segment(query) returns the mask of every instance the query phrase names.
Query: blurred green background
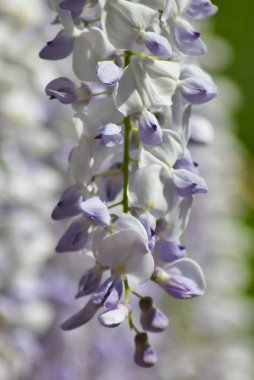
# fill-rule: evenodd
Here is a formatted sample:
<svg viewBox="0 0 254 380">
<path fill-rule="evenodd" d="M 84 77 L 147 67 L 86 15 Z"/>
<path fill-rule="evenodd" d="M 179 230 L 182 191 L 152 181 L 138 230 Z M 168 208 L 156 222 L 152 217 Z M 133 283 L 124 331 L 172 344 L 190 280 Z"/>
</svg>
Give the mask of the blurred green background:
<svg viewBox="0 0 254 380">
<path fill-rule="evenodd" d="M 246 208 L 245 222 L 254 232 L 254 124 L 254 102 L 253 97 L 254 75 L 254 29 L 253 31 L 254 21 L 253 17 L 254 11 L 254 4 L 253 0 L 245 0 L 241 1 L 231 0 L 218 0 L 213 2 L 219 6 L 219 11 L 214 19 L 216 32 L 227 40 L 232 45 L 234 57 L 229 67 L 225 70 L 225 74 L 234 79 L 237 83 L 242 93 L 243 100 L 240 108 L 235 112 L 236 126 L 236 133 L 245 148 L 245 171 L 243 174 L 244 183 L 241 196 L 243 197 Z M 249 284 L 246 291 L 248 295 L 254 297 L 254 247 L 252 247 L 250 252 L 248 252 L 247 259 L 249 265 L 252 273 Z M 253 325 L 252 329 L 254 333 L 254 312 L 253 315 Z"/>
<path fill-rule="evenodd" d="M 216 30 L 218 34 L 224 36 L 233 47 L 234 54 L 234 58 L 232 63 L 226 72 L 230 77 L 234 78 L 239 85 L 243 93 L 244 100 L 241 109 L 237 114 L 238 130 L 238 135 L 248 150 L 253 156 L 254 152 L 254 128 L 252 128 L 252 121 L 254 116 L 253 97 L 253 92 L 254 76 L 253 72 L 254 68 L 254 35 L 253 26 L 254 22 L 253 18 L 254 6 L 253 0 L 245 0 L 241 1 L 231 0 L 218 0 L 215 2 L 219 7 L 219 11 L 215 18 L 214 18 Z"/>
</svg>

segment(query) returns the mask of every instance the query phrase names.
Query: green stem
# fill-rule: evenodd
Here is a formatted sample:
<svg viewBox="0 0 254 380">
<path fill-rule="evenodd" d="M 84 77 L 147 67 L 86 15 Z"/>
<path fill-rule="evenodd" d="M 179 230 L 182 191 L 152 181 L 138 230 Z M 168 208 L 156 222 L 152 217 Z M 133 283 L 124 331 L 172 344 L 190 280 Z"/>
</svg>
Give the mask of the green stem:
<svg viewBox="0 0 254 380">
<path fill-rule="evenodd" d="M 123 210 L 126 214 L 127 213 L 129 209 L 128 198 L 127 189 L 128 191 L 129 173 L 129 166 L 130 158 L 129 154 L 130 154 L 129 140 L 130 136 L 131 128 L 130 116 L 127 116 L 124 121 L 125 130 L 124 133 L 124 148 L 123 169 Z"/>
<path fill-rule="evenodd" d="M 122 200 L 121 202 L 118 202 L 113 204 L 109 206 L 107 206 L 109 210 L 110 209 L 116 207 L 123 204 Z"/>
<path fill-rule="evenodd" d="M 142 296 L 138 293 L 132 289 L 129 289 L 130 292 L 134 295 L 140 299 L 145 298 Z"/>
<path fill-rule="evenodd" d="M 102 173 L 96 174 L 92 177 L 94 178 L 98 178 L 102 177 L 107 176 L 118 174 L 122 172 L 122 169 L 118 169 L 119 168 L 110 170 L 107 171 Z"/>
<path fill-rule="evenodd" d="M 106 94 L 110 94 L 114 91 L 112 90 L 106 90 L 108 91 L 104 91 L 96 93 L 92 93 L 92 96 L 98 96 Z"/>
<path fill-rule="evenodd" d="M 128 190 L 129 174 L 130 151 L 129 140 L 130 139 L 131 125 L 130 116 L 126 116 L 124 120 L 124 128 L 125 126 L 124 135 L 124 147 L 123 168 L 123 210 L 126 214 L 127 213 L 129 209 L 127 190 Z M 130 64 L 131 58 L 131 52 L 127 51 L 125 53 L 125 67 L 126 67 Z"/>
<path fill-rule="evenodd" d="M 101 20 L 101 18 L 95 18 L 97 19 L 89 20 L 84 20 L 84 22 L 87 26 L 88 25 L 92 23 L 100 22 Z"/>
<path fill-rule="evenodd" d="M 126 304 L 129 304 L 129 292 L 132 290 L 129 287 L 128 280 L 126 279 L 124 280 L 125 290 L 125 300 Z M 137 334 L 140 333 L 140 332 L 134 323 L 132 319 L 132 316 L 130 312 L 128 316 L 128 321 L 130 329 L 135 331 Z"/>
</svg>

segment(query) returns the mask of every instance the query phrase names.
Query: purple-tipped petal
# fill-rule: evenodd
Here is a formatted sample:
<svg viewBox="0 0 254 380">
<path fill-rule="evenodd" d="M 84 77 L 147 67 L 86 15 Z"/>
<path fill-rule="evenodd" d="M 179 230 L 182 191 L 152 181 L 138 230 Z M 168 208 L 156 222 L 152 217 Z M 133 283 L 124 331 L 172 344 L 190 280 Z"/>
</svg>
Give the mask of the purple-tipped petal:
<svg viewBox="0 0 254 380">
<path fill-rule="evenodd" d="M 195 297 L 203 295 L 205 291 L 206 286 L 204 276 L 202 270 L 198 264 L 193 260 L 187 258 L 183 258 L 175 261 L 173 263 L 169 264 L 163 269 L 159 267 L 156 267 L 152 276 L 151 279 L 159 285 L 169 294 L 174 297 L 179 298 L 186 299 Z"/>
<path fill-rule="evenodd" d="M 195 174 L 198 174 L 198 164 L 190 159 L 192 158 L 185 156 L 187 157 L 182 157 L 177 160 L 173 167 L 175 169 L 186 169 L 186 170 L 191 172 Z"/>
<path fill-rule="evenodd" d="M 114 285 L 114 276 L 110 276 L 107 280 L 102 283 L 98 289 L 94 294 L 92 297 L 93 302 L 96 304 L 101 304 L 108 296 L 112 290 Z"/>
<path fill-rule="evenodd" d="M 183 197 L 189 197 L 195 194 L 200 193 L 206 193 L 208 192 L 208 188 L 203 178 L 187 170 L 183 169 L 178 169 L 180 170 L 174 170 L 173 173 L 173 181 L 177 191 L 178 195 L 182 196 Z"/>
<path fill-rule="evenodd" d="M 65 58 L 70 55 L 73 49 L 74 43 L 74 37 L 68 35 L 65 30 L 61 30 L 52 41 L 49 41 L 45 47 L 41 50 L 39 54 L 40 58 L 50 60 L 57 60 Z"/>
<path fill-rule="evenodd" d="M 159 309 L 155 306 L 151 297 L 145 297 L 140 300 L 139 305 L 141 310 L 141 314 L 140 321 L 142 328 L 146 331 L 157 333 L 166 330 L 169 324 L 169 321 L 165 314 Z"/>
<path fill-rule="evenodd" d="M 84 308 L 83 308 L 63 323 L 61 325 L 61 329 L 67 331 L 67 330 L 71 330 L 79 327 L 91 320 L 96 313 L 100 306 L 93 303 L 91 299 L 90 299 Z"/>
<path fill-rule="evenodd" d="M 123 73 L 123 69 L 115 64 L 113 61 L 103 61 L 98 63 L 97 76 L 98 80 L 103 83 L 109 85 L 115 85 L 120 79 Z"/>
<path fill-rule="evenodd" d="M 200 38 L 200 33 L 194 30 L 191 24 L 187 21 L 181 18 L 177 18 L 174 25 L 173 32 L 174 41 L 178 49 L 184 54 L 192 56 L 196 56 L 205 54 L 207 50 L 206 46 Z"/>
<path fill-rule="evenodd" d="M 80 219 L 73 222 L 72 222 L 60 240 L 56 248 L 55 249 L 57 253 L 61 253 L 74 251 L 78 251 L 84 248 L 85 245 L 87 241 L 88 237 L 87 229 L 84 223 L 84 219 Z"/>
<path fill-rule="evenodd" d="M 98 128 L 99 133 L 95 138 L 99 140 L 102 145 L 109 148 L 123 143 L 123 136 L 121 132 L 121 126 L 111 123 L 109 123 L 105 125 Z"/>
<path fill-rule="evenodd" d="M 197 105 L 202 104 L 208 102 L 214 98 L 218 95 L 218 91 L 216 86 L 212 80 L 211 77 L 209 81 L 205 81 L 203 77 L 197 78 L 193 77 L 193 78 L 183 80 L 180 86 L 179 87 L 182 95 L 189 103 Z"/>
<path fill-rule="evenodd" d="M 209 101 L 218 95 L 218 89 L 210 75 L 203 71 L 202 69 L 195 65 L 187 65 L 182 68 L 180 79 L 181 81 L 179 88 L 182 95 L 186 100 L 192 104 L 201 104 L 205 103 Z"/>
<path fill-rule="evenodd" d="M 138 333 L 135 338 L 135 347 L 134 360 L 137 365 L 144 368 L 149 368 L 156 364 L 157 360 L 157 356 L 155 351 L 151 345 L 149 344 L 147 334 L 145 333 Z"/>
<path fill-rule="evenodd" d="M 139 221 L 141 222 L 145 229 L 147 234 L 148 240 L 148 246 L 150 251 L 152 252 L 154 248 L 155 244 L 155 236 L 156 224 L 156 220 L 153 215 L 152 215 L 148 212 L 144 214 L 143 214 L 138 217 Z"/>
<path fill-rule="evenodd" d="M 164 290 L 165 290 L 172 296 L 176 298 L 180 298 L 184 299 L 196 297 L 202 295 L 203 295 L 203 290 L 199 288 L 198 284 L 196 282 L 189 278 L 182 275 L 172 274 L 168 283 L 168 284 L 163 286 Z"/>
<path fill-rule="evenodd" d="M 64 77 L 60 77 L 51 81 L 46 87 L 45 90 L 46 94 L 51 98 L 49 99 L 58 99 L 61 103 L 66 104 L 71 104 L 76 101 L 78 97 L 77 94 L 77 88 L 75 84 L 70 80 L 69 79 Z"/>
<path fill-rule="evenodd" d="M 153 32 L 145 32 L 143 35 L 144 43 L 148 50 L 155 56 L 164 59 L 168 59 L 172 57 L 172 48 L 170 44 L 167 39 L 163 36 Z"/>
<path fill-rule="evenodd" d="M 156 117 L 150 112 L 146 110 L 140 117 L 139 122 L 138 131 L 138 135 L 141 142 L 147 145 L 156 146 L 161 144 L 162 142 L 162 130 L 160 126 Z"/>
<path fill-rule="evenodd" d="M 120 277 L 116 277 L 116 278 L 114 281 L 114 283 L 110 292 L 104 303 L 104 307 L 106 310 L 110 310 L 116 308 L 122 296 L 123 292 L 123 282 L 121 278 Z"/>
<path fill-rule="evenodd" d="M 158 242 L 157 247 L 158 254 L 161 259 L 162 260 L 166 262 L 171 262 L 184 257 L 186 256 L 186 249 L 185 247 L 180 245 L 178 242 L 162 240 Z"/>
<path fill-rule="evenodd" d="M 66 218 L 75 216 L 81 213 L 81 208 L 80 206 L 83 199 L 83 194 L 81 190 L 75 185 L 74 185 L 67 188 L 62 195 L 59 201 L 52 212 L 51 217 L 55 220 L 60 220 Z"/>
<path fill-rule="evenodd" d="M 84 216 L 88 219 L 94 224 L 104 226 L 106 226 L 110 224 L 110 216 L 109 211 L 107 207 L 103 201 L 101 201 L 99 197 L 95 196 L 81 203 L 81 209 Z"/>
<path fill-rule="evenodd" d="M 105 327 L 109 327 L 111 328 L 116 327 L 124 321 L 128 315 L 129 311 L 128 307 L 126 305 L 120 304 L 116 306 L 116 308 L 109 310 L 99 315 L 98 319 L 101 325 Z"/>
<path fill-rule="evenodd" d="M 218 7 L 214 5 L 208 0 L 190 0 L 186 10 L 186 14 L 191 17 L 197 19 L 201 19 L 206 18 L 212 16 L 218 11 Z"/>
<path fill-rule="evenodd" d="M 81 278 L 79 282 L 78 291 L 76 296 L 75 297 L 76 299 L 86 295 L 88 295 L 92 293 L 97 290 L 101 281 L 102 275 L 102 271 L 100 266 L 96 265 L 94 268 L 90 269 L 87 271 L 85 273 Z"/>
</svg>

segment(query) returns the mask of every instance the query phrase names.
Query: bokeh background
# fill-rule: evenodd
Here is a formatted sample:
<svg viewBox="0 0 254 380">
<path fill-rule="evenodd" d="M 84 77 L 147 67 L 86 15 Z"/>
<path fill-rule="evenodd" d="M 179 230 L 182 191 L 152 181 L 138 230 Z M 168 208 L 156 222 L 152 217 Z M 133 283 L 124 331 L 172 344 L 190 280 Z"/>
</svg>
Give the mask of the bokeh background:
<svg viewBox="0 0 254 380">
<path fill-rule="evenodd" d="M 212 122 L 215 134 L 213 143 L 206 145 L 192 145 L 190 149 L 209 185 L 209 195 L 197 198 L 184 239 L 190 256 L 198 260 L 204 269 L 208 284 L 207 294 L 200 299 L 184 302 L 170 299 L 153 285 L 144 287 L 139 291 L 154 296 L 158 305 L 169 315 L 171 322 L 168 332 L 151 338 L 159 357 L 158 365 L 148 370 L 138 368 L 132 363 L 133 337 L 126 326 L 108 330 L 98 325 L 97 319 L 77 331 L 65 333 L 58 328 L 61 322 L 85 303 L 74 299 L 78 281 L 84 270 L 85 264 L 83 255 L 55 255 L 54 248 L 66 225 L 50 221 L 50 213 L 65 185 L 68 154 L 75 142 L 75 131 L 71 122 L 71 110 L 47 99 L 44 93 L 45 84 L 59 76 L 70 76 L 70 61 L 50 62 L 39 60 L 38 51 L 57 31 L 48 23 L 53 19 L 44 0 L 0 0 L 0 201 L 0 380 L 136 380 L 204 380 L 252 380 L 254 376 L 253 360 L 254 346 L 254 172 L 254 132 L 253 123 L 254 109 L 252 95 L 254 80 L 254 46 L 253 19 L 254 3 L 250 0 L 237 1 L 233 0 L 214 1 L 221 9 L 211 22 L 203 22 L 203 33 L 210 52 L 202 61 L 203 67 L 213 75 L 220 88 L 220 97 L 199 111 Z"/>
</svg>

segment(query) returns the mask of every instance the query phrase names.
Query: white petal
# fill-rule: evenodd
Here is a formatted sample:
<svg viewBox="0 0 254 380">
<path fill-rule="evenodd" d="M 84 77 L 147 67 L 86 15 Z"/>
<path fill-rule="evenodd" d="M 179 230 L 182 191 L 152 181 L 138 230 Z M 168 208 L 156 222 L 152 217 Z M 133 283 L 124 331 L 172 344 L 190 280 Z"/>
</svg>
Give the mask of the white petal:
<svg viewBox="0 0 254 380">
<path fill-rule="evenodd" d="M 68 172 L 72 179 L 79 184 L 83 184 L 85 185 L 90 183 L 92 175 L 93 175 L 92 170 L 92 156 L 89 141 L 87 137 L 83 135 L 80 140 L 78 145 L 74 149 L 71 154 L 69 167 Z"/>
<path fill-rule="evenodd" d="M 120 304 L 116 307 L 116 308 L 105 312 L 99 315 L 98 319 L 101 324 L 106 327 L 113 327 L 118 325 L 123 322 L 128 315 L 128 309 L 126 305 Z"/>
<path fill-rule="evenodd" d="M 147 234 L 144 227 L 140 221 L 136 218 L 133 216 L 129 214 L 122 214 L 117 220 L 115 224 L 116 224 L 117 228 L 119 231 L 128 230 L 133 230 L 137 232 L 139 235 L 141 240 L 142 238 L 145 244 L 147 244 L 148 242 Z"/>
<path fill-rule="evenodd" d="M 201 116 L 197 115 L 193 115 L 190 120 L 190 137 L 192 141 L 199 143 L 205 144 L 209 144 L 213 142 L 214 138 L 214 131 L 212 125 L 209 120 Z"/>
<path fill-rule="evenodd" d="M 122 231 L 111 234 L 106 236 L 100 231 L 96 231 L 94 235 L 93 243 L 93 247 L 94 255 L 96 259 L 101 265 L 114 269 L 120 268 L 128 256 L 130 252 L 132 246 L 137 238 L 137 233 L 131 229 L 127 231 Z"/>
<path fill-rule="evenodd" d="M 73 70 L 76 76 L 82 81 L 93 82 L 98 82 L 96 72 L 98 62 L 113 54 L 115 50 L 113 46 L 109 42 L 106 36 L 100 29 L 95 27 L 93 27 L 84 30 L 75 40 L 73 54 Z"/>
<path fill-rule="evenodd" d="M 141 111 L 145 108 L 149 108 L 153 106 L 170 106 L 172 103 L 172 97 L 175 92 L 180 73 L 179 64 L 171 62 L 156 61 L 146 58 L 144 59 L 135 59 L 125 70 L 122 77 L 118 83 L 114 93 L 115 104 L 119 111 L 126 115 Z"/>
<path fill-rule="evenodd" d="M 197 262 L 191 259 L 187 258 L 183 258 L 175 261 L 172 263 L 165 266 L 164 269 L 167 273 L 171 274 L 179 274 L 191 279 L 192 280 L 197 284 L 199 288 L 202 292 L 203 295 L 204 293 L 206 288 L 206 284 L 203 272 L 201 268 Z"/>
<path fill-rule="evenodd" d="M 185 230 L 189 220 L 189 217 L 193 200 L 193 198 L 191 197 L 182 199 L 180 196 L 177 203 L 174 208 L 172 207 L 171 211 L 167 214 L 165 218 L 167 222 L 168 226 L 168 229 L 164 232 L 159 235 L 162 237 L 168 240 L 175 240 L 179 239 Z"/>
<path fill-rule="evenodd" d="M 143 145 L 140 146 L 139 165 L 141 167 L 148 165 L 155 164 L 159 164 L 164 166 L 167 168 L 171 168 L 179 157 L 183 154 L 183 149 L 181 140 L 179 136 L 176 132 L 169 130 L 163 130 L 162 140 L 162 144 L 157 146 L 153 146 Z"/>
<path fill-rule="evenodd" d="M 134 242 L 134 243 L 124 264 L 124 269 L 126 274 L 138 283 L 144 282 L 150 279 L 152 274 L 154 270 L 154 260 L 152 255 L 149 251 L 147 247 L 138 240 Z"/>
<path fill-rule="evenodd" d="M 120 80 L 116 86 L 113 94 L 116 107 L 124 116 L 137 112 L 143 109 L 145 106 L 140 90 L 142 87 L 142 83 L 143 71 L 141 66 L 134 62 L 133 62 L 125 69 L 122 76 Z"/>
<path fill-rule="evenodd" d="M 170 171 L 159 165 L 148 165 L 148 166 L 138 169 L 133 175 L 130 180 L 128 194 L 130 206 L 142 208 L 144 210 L 151 210 L 151 213 L 155 216 L 161 216 L 165 214 L 169 208 L 172 208 L 175 204 L 178 198 L 171 176 Z"/>
<path fill-rule="evenodd" d="M 109 40 L 116 48 L 120 49 L 133 50 L 133 45 L 139 37 L 141 33 L 157 20 L 158 16 L 157 12 L 141 4 L 136 4 L 122 0 L 108 0 L 104 9 L 105 13 L 103 17 L 103 24 Z"/>
</svg>

